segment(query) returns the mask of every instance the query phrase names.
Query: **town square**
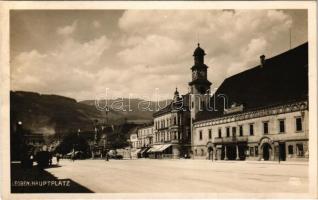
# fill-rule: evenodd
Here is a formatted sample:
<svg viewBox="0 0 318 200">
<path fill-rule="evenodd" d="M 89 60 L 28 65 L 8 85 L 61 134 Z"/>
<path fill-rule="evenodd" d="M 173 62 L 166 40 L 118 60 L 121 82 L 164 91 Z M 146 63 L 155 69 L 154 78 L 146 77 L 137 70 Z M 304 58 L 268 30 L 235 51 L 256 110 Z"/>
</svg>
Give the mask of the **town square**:
<svg viewBox="0 0 318 200">
<path fill-rule="evenodd" d="M 312 170 L 315 153 L 312 149 L 313 121 L 312 82 L 312 42 L 308 36 L 309 24 L 309 12 L 305 9 L 210 9 L 145 10 L 139 9 L 45 10 L 11 10 L 10 15 L 10 74 L 8 140 L 9 180 L 10 193 L 17 196 L 27 194 L 65 194 L 84 195 L 93 193 L 110 195 L 131 194 L 189 195 L 203 195 L 214 194 L 216 199 L 228 194 L 237 197 L 252 194 L 262 198 L 281 197 L 311 197 L 313 179 Z"/>
</svg>

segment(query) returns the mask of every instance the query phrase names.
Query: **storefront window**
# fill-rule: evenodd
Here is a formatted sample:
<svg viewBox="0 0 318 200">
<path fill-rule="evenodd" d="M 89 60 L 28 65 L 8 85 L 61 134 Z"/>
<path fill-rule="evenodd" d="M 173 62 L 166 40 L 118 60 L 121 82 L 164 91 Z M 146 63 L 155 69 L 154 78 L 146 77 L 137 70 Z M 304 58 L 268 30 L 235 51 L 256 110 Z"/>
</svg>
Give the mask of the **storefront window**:
<svg viewBox="0 0 318 200">
<path fill-rule="evenodd" d="M 254 156 L 254 147 L 250 147 L 250 156 Z"/>
<path fill-rule="evenodd" d="M 303 144 L 296 144 L 297 150 L 297 156 L 302 156 L 300 157 L 304 156 Z"/>
<path fill-rule="evenodd" d="M 289 145 L 288 148 L 288 154 L 294 154 L 293 150 L 293 146 L 291 145 Z"/>
<path fill-rule="evenodd" d="M 258 146 L 255 146 L 255 156 L 258 156 Z"/>
</svg>

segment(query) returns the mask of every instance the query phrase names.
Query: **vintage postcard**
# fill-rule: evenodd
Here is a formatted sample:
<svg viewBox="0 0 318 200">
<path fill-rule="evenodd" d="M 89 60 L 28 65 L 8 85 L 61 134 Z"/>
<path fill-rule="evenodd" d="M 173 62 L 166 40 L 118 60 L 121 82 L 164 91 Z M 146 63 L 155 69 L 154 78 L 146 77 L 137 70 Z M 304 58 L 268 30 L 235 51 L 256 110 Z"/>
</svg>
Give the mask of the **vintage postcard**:
<svg viewBox="0 0 318 200">
<path fill-rule="evenodd" d="M 1 155 L 2 199 L 52 199 L 169 198 L 317 198 L 317 77 L 316 2 L 271 2 L 119 2 L 4 2 L 0 3 L 1 23 Z"/>
</svg>

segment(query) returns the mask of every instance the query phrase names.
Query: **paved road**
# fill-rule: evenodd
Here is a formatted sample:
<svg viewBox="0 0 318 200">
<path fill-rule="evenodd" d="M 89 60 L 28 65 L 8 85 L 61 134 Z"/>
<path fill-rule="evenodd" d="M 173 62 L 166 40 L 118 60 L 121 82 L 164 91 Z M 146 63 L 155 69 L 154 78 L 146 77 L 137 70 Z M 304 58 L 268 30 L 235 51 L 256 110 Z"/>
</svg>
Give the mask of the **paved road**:
<svg viewBox="0 0 318 200">
<path fill-rule="evenodd" d="M 59 164 L 63 167 L 47 169 L 47 171 L 60 179 L 69 178 L 95 192 L 102 193 L 187 193 L 238 193 L 242 192 L 247 193 L 264 193 L 269 192 L 276 193 L 283 193 L 288 192 L 299 193 L 308 192 L 308 165 L 304 164 L 285 164 L 270 163 L 234 161 L 221 161 L 212 163 L 207 160 L 156 160 L 141 159 L 137 160 L 111 160 L 107 162 L 103 160 L 78 160 L 74 162 L 67 160 L 62 160 Z"/>
</svg>

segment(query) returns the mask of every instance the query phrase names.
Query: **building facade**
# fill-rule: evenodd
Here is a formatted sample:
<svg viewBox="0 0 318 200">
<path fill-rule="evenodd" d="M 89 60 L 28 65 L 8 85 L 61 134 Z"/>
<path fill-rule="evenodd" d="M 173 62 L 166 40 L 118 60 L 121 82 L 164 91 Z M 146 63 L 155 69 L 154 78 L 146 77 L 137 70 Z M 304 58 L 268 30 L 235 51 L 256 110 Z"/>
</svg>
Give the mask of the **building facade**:
<svg viewBox="0 0 318 200">
<path fill-rule="evenodd" d="M 210 99 L 203 104 L 194 100 L 194 104 L 201 105 L 205 108 L 195 113 L 193 121 L 192 131 L 193 135 L 192 146 L 193 154 L 194 158 L 206 159 L 233 160 L 307 160 L 309 155 L 308 148 L 308 131 L 309 127 L 308 120 L 308 43 L 307 43 L 269 59 L 265 59 L 265 56 L 261 56 L 260 65 L 235 75 L 226 79 Z"/>
<path fill-rule="evenodd" d="M 176 88 L 173 100 L 169 105 L 155 113 L 154 114 L 154 129 L 153 146 L 149 149 L 148 153 L 150 158 L 174 158 L 187 157 L 190 153 L 190 143 L 191 139 L 190 130 L 190 114 L 188 106 L 189 99 L 189 95 L 182 95 L 182 97 L 179 96 L 179 93 Z"/>
<path fill-rule="evenodd" d="M 138 157 L 144 157 L 142 158 L 148 157 L 147 151 L 149 150 L 153 143 L 154 128 L 153 124 L 147 124 L 137 128 L 137 149 L 139 150 L 138 155 Z"/>
</svg>

